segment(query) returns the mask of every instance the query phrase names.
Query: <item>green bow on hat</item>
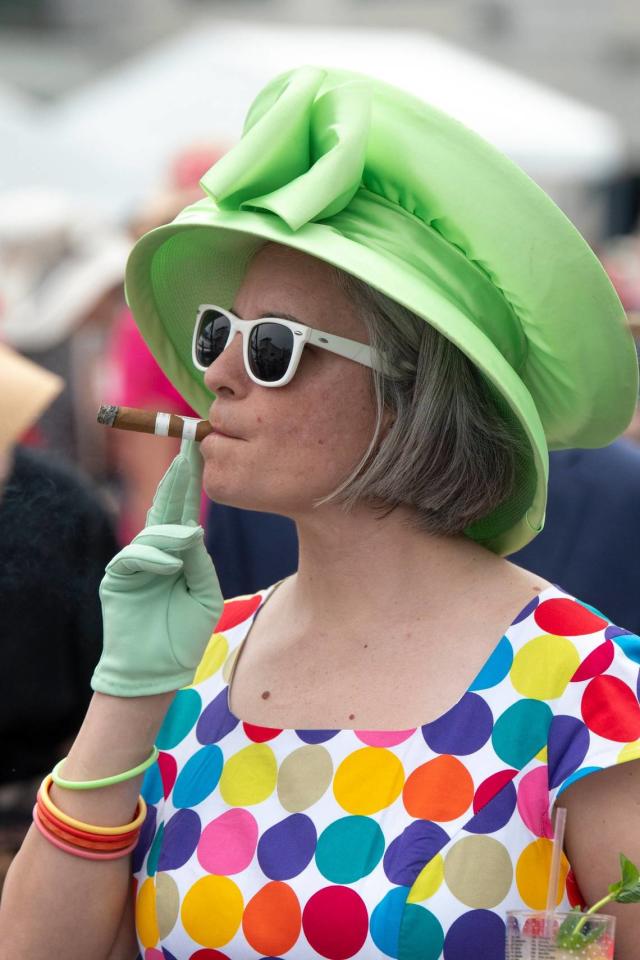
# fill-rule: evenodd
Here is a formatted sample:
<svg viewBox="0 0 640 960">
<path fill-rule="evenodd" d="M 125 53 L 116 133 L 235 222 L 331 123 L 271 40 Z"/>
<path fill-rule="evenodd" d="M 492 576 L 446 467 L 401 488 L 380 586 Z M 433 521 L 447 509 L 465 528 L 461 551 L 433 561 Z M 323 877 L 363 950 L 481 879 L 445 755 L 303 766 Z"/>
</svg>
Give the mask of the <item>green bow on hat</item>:
<svg viewBox="0 0 640 960">
<path fill-rule="evenodd" d="M 324 71 L 310 66 L 297 71 L 285 88 L 255 104 L 247 118 L 242 139 L 236 147 L 219 161 L 201 180 L 201 185 L 222 210 L 264 210 L 276 214 L 294 231 L 312 220 L 326 220 L 346 207 L 360 186 L 365 161 L 370 128 L 371 94 L 365 82 L 353 81 L 328 91 L 316 99 L 325 77 Z"/>
<path fill-rule="evenodd" d="M 597 257 L 559 209 L 518 167 L 463 125 L 414 97 L 380 81 L 343 70 L 303 67 L 274 78 L 257 97 L 247 115 L 242 138 L 200 181 L 207 197 L 185 210 L 173 223 L 144 236 L 133 250 L 127 270 L 127 292 L 136 320 L 163 369 L 189 402 L 204 415 L 212 398 L 191 362 L 191 340 L 198 304 L 208 301 L 231 307 L 250 257 L 266 240 L 284 244 L 338 266 L 408 307 L 453 341 L 475 364 L 492 387 L 505 416 L 520 424 L 530 450 L 512 498 L 466 532 L 492 550 L 507 554 L 526 544 L 543 526 L 546 495 L 548 448 L 603 446 L 620 433 L 632 417 L 637 395 L 637 361 L 621 305 Z"/>
</svg>

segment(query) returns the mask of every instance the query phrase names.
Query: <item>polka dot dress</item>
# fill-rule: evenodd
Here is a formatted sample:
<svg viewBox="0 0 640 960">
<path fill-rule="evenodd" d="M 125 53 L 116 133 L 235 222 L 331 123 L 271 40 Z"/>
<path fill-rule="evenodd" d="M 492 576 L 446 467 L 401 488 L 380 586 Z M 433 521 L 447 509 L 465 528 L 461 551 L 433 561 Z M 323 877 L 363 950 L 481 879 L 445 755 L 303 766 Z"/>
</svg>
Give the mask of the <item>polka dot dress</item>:
<svg viewBox="0 0 640 960">
<path fill-rule="evenodd" d="M 639 638 L 613 625 L 595 610 L 550 586 L 516 617 L 463 697 L 444 716 L 413 730 L 275 730 L 242 722 L 228 710 L 228 684 L 234 660 L 259 608 L 273 590 L 228 602 L 191 686 L 178 692 L 158 736 L 159 758 L 142 785 L 149 811 L 134 858 L 137 933 L 142 960 L 253 960 L 262 958 L 358 960 L 393 957 L 402 960 L 500 960 L 504 955 L 505 911 L 512 908 L 544 909 L 551 850 L 550 810 L 558 793 L 574 780 L 611 765 L 640 757 Z M 558 902 L 567 909 L 581 898 L 566 860 L 562 865 Z"/>
</svg>

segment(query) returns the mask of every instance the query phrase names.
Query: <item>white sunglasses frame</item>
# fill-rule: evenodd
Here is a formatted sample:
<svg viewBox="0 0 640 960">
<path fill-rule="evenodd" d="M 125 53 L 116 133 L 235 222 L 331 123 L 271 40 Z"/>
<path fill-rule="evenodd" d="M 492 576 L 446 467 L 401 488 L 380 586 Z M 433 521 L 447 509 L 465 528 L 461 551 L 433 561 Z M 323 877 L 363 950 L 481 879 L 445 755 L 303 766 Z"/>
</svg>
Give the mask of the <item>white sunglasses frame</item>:
<svg viewBox="0 0 640 960">
<path fill-rule="evenodd" d="M 226 316 L 230 324 L 229 336 L 224 351 L 229 346 L 238 332 L 242 335 L 243 345 L 243 357 L 245 369 L 251 380 L 258 385 L 268 387 L 278 387 L 287 385 L 295 375 L 305 343 L 308 343 L 331 352 L 342 357 L 372 368 L 378 368 L 379 361 L 376 353 L 369 345 L 314 329 L 303 324 L 278 317 L 262 317 L 249 321 L 242 320 L 230 311 L 215 304 L 201 304 L 198 309 L 192 340 L 192 361 L 196 369 L 204 373 L 208 368 L 198 362 L 196 354 L 196 342 L 203 313 L 208 310 L 214 310 Z M 273 322 L 283 325 L 293 332 L 293 348 L 291 358 L 285 376 L 276 381 L 264 381 L 257 377 L 250 369 L 248 349 L 250 332 L 255 327 L 264 322 Z"/>
</svg>

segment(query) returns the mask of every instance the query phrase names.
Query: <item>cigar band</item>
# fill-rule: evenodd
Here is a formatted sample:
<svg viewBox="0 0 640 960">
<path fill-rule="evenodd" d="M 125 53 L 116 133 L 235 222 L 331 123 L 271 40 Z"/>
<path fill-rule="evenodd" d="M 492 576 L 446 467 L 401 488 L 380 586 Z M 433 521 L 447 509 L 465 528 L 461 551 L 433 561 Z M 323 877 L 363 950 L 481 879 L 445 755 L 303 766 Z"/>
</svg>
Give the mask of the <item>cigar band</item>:
<svg viewBox="0 0 640 960">
<path fill-rule="evenodd" d="M 171 414 L 159 412 L 156 414 L 154 435 L 167 437 L 169 434 L 170 420 Z"/>
<path fill-rule="evenodd" d="M 183 421 L 182 439 L 187 440 L 195 440 L 196 436 L 196 431 L 199 421 L 197 418 L 186 417 L 182 417 Z"/>
</svg>

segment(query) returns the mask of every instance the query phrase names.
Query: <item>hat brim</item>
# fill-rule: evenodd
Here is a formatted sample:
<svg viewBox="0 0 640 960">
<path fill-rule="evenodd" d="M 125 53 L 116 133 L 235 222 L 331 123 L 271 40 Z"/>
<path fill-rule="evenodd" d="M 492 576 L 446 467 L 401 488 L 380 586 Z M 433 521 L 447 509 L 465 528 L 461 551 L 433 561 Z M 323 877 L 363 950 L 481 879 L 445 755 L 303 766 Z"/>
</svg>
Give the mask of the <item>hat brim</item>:
<svg viewBox="0 0 640 960">
<path fill-rule="evenodd" d="M 504 402 L 504 413 L 516 418 L 528 443 L 530 455 L 521 469 L 516 495 L 490 516 L 466 532 L 495 553 L 506 554 L 519 550 L 542 529 L 546 503 L 548 455 L 543 426 L 529 390 L 504 357 L 478 326 L 407 263 L 354 242 L 323 223 L 310 223 L 294 232 L 279 219 L 268 214 L 195 207 L 181 215 L 180 221 L 150 232 L 138 242 L 128 261 L 126 287 L 128 301 L 141 331 L 166 375 L 195 410 L 205 417 L 213 398 L 191 360 L 193 325 L 198 306 L 205 301 L 231 307 L 251 257 L 266 240 L 286 245 L 325 261 L 370 284 L 425 319 L 469 357 Z"/>
</svg>

